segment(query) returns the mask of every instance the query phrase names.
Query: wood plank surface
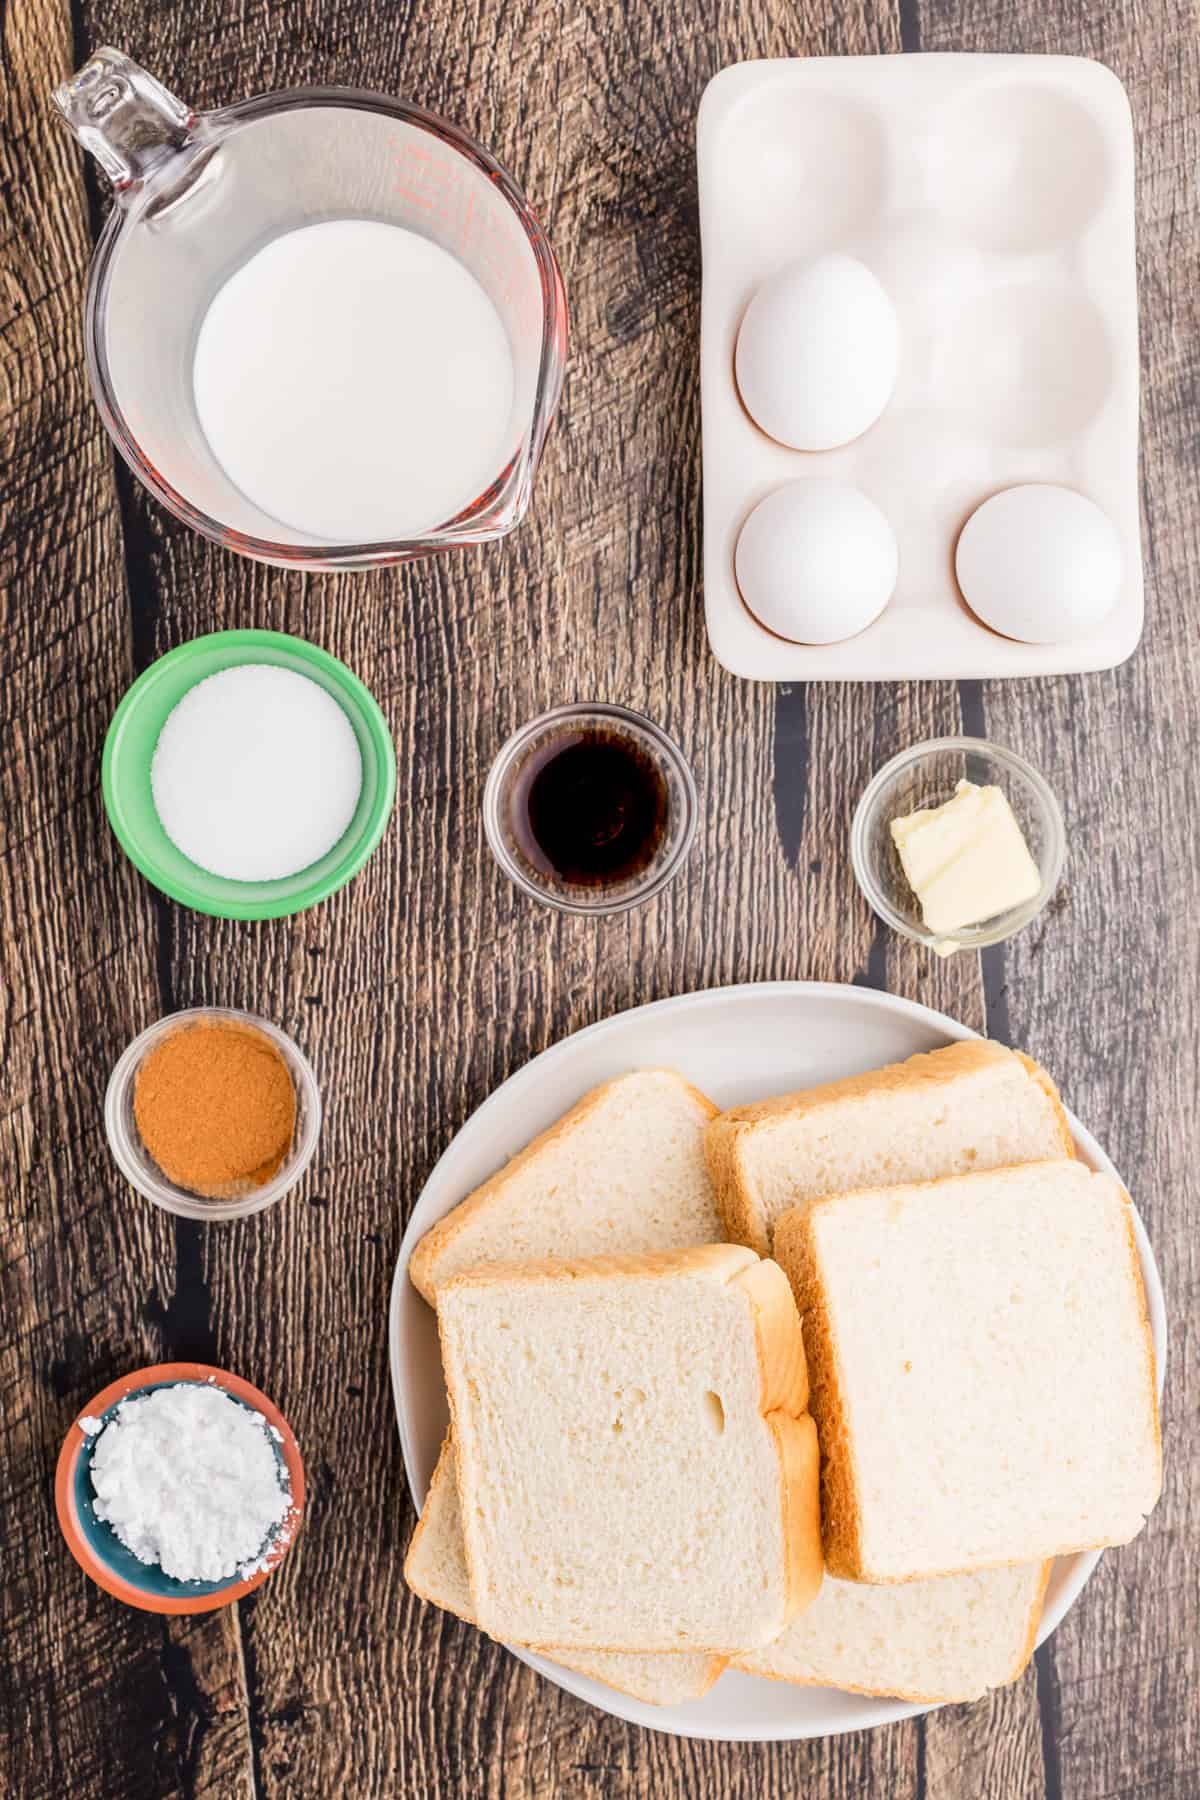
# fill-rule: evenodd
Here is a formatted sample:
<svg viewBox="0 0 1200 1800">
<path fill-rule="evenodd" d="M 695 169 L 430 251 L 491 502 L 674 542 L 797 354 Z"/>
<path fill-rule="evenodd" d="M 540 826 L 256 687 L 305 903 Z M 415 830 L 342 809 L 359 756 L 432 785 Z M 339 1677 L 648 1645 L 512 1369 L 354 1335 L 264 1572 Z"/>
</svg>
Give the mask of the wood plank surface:
<svg viewBox="0 0 1200 1800">
<path fill-rule="evenodd" d="M 129 1037 L 162 1010 L 156 966 L 156 906 L 108 833 L 99 800 L 99 753 L 108 719 L 134 672 L 134 639 L 111 451 L 87 389 L 78 336 L 82 276 L 91 247 L 82 162 L 46 107 L 46 87 L 70 67 L 75 51 L 66 10 L 40 4 L 6 13 L 3 38 L 4 307 L 0 340 L 0 699 L 5 753 L 0 768 L 0 895 L 4 1199 L 0 1214 L 0 1372 L 3 1448 L 0 1452 L 0 1565 L 5 1583 L 0 1644 L 0 1788 L 6 1795 L 236 1793 L 252 1750 L 233 1623 L 224 1617 L 181 1628 L 109 1603 L 72 1565 L 55 1533 L 52 1482 L 57 1448 L 72 1418 L 117 1372 L 160 1360 L 179 1302 L 174 1232 L 167 1217 L 139 1203 L 119 1178 L 107 1150 L 101 1110 L 107 1073 Z"/>
<path fill-rule="evenodd" d="M 1200 574 L 1200 533 L 1193 499 L 1200 446 L 1196 408 L 1200 361 L 1196 258 L 1200 221 L 1196 183 L 1200 50 L 1192 0 L 1123 7 L 1069 0 L 1030 15 L 1015 43 L 1011 13 L 980 1 L 921 0 L 920 47 L 1074 52 L 1101 58 L 1127 85 L 1136 131 L 1142 362 L 1142 489 L 1148 624 L 1140 653 L 1117 672 L 1071 680 L 990 684 L 983 699 L 988 734 L 1027 753 L 1065 800 L 1072 855 L 1061 912 L 1047 929 L 1018 935 L 1005 954 L 1005 1007 L 1011 1035 L 1060 1074 L 1068 1102 L 1099 1134 L 1132 1190 L 1153 1241 L 1169 1305 L 1168 1383 L 1164 1419 L 1165 1493 L 1147 1531 L 1129 1547 L 1106 1555 L 1079 1603 L 1037 1658 L 1050 1796 L 1177 1796 L 1200 1794 L 1200 1449 L 1194 1432 L 1200 1291 L 1195 1258 L 1200 1201 L 1195 1169 L 1200 983 L 1190 914 L 1200 883 L 1195 771 L 1200 750 L 1200 670 L 1192 621 Z"/>
<path fill-rule="evenodd" d="M 587 1796 L 1058 1800 L 1197 1792 L 1195 1452 L 1183 1435 L 1195 1365 L 1195 1047 L 1200 974 L 1188 930 L 1197 872 L 1194 791 L 1196 668 L 1186 609 L 1199 564 L 1194 516 L 1196 49 L 1182 0 L 1131 7 L 939 4 L 597 0 L 577 13 L 534 0 L 412 6 L 201 0 L 20 0 L 3 15 L 5 229 L 1 362 L 5 837 L 0 865 L 5 1066 L 0 1458 L 3 1562 L 0 1790 L 26 1796 Z M 1167 1500 L 1136 1547 L 1107 1557 L 1079 1607 L 1021 1682 L 990 1701 L 855 1737 L 784 1746 L 710 1746 L 641 1731 L 578 1704 L 470 1629 L 409 1597 L 399 1567 L 412 1521 L 392 1418 L 386 1359 L 386 1294 L 404 1221 L 437 1154 L 496 1082 L 567 1031 L 643 1000 L 730 981 L 787 976 L 866 981 L 926 1001 L 1041 1053 L 1133 1183 L 1158 1248 L 1174 1322 Z M 1148 639 L 1119 675 L 1050 683 L 772 689 L 734 681 L 709 656 L 702 621 L 694 113 L 705 82 L 727 62 L 754 55 L 895 51 L 903 48 L 1081 49 L 1110 59 L 1130 87 L 1140 130 Z M 551 231 L 572 300 L 571 370 L 530 519 L 508 544 L 375 575 L 298 579 L 227 556 L 179 527 L 114 468 L 81 370 L 78 309 L 102 188 L 48 114 L 45 92 L 98 43 L 119 43 L 198 107 L 304 82 L 350 82 L 419 99 L 478 133 L 515 172 Z M 133 673 L 178 642 L 209 629 L 256 623 L 299 633 L 346 659 L 379 697 L 399 748 L 397 814 L 378 854 L 350 888 L 303 918 L 253 926 L 207 920 L 158 899 L 120 858 L 99 807 L 98 750 L 111 709 Z M 307 1526 L 279 1575 L 240 1607 L 182 1626 L 130 1614 L 88 1585 L 57 1537 L 50 1486 L 59 1442 L 81 1403 L 122 1370 L 177 1354 L 235 1367 L 274 1396 L 298 1431 L 312 1484 Z M 848 866 L 849 813 L 870 772 L 899 746 L 967 722 L 1032 753 L 1065 800 L 1074 853 L 1063 913 L 1001 953 L 936 963 L 874 927 Z M 257 1010 L 297 1036 L 314 1060 L 329 1109 L 318 1159 L 299 1192 L 264 1217 L 221 1229 L 169 1223 L 126 1191 L 107 1158 L 102 1088 L 122 1044 L 154 1016 L 200 1000 Z M 521 901 L 489 862 L 478 823 L 481 781 L 507 731 L 544 706 L 573 696 L 623 700 L 660 719 L 692 758 L 704 801 L 700 839 L 685 878 L 644 911 L 602 923 L 556 918 Z"/>
</svg>

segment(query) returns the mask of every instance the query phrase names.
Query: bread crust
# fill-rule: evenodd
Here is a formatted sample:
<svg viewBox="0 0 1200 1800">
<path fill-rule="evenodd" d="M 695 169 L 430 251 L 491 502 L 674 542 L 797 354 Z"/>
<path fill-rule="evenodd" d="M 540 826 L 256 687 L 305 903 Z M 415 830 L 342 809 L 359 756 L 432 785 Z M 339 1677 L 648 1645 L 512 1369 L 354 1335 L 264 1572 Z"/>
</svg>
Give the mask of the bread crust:
<svg viewBox="0 0 1200 1800">
<path fill-rule="evenodd" d="M 725 1235 L 733 1242 L 748 1246 L 764 1257 L 769 1253 L 768 1235 L 752 1197 L 749 1183 L 743 1167 L 743 1138 L 753 1125 L 752 1121 L 743 1121 L 734 1114 L 750 1110 L 743 1108 L 719 1115 L 710 1121 L 704 1135 L 704 1153 L 715 1193 L 717 1208 Z"/>
<path fill-rule="evenodd" d="M 771 1429 L 781 1470 L 782 1538 L 786 1560 L 785 1619 L 783 1628 L 817 1597 L 824 1574 L 820 1512 L 819 1449 L 815 1424 L 808 1412 L 809 1382 L 803 1339 L 796 1307 L 786 1275 L 776 1262 L 765 1260 L 749 1265 L 735 1279 L 755 1308 L 756 1343 L 761 1379 L 760 1410 Z"/>
<path fill-rule="evenodd" d="M 630 1254 L 617 1253 L 591 1257 L 549 1257 L 519 1262 L 496 1262 L 460 1272 L 446 1281 L 440 1290 L 444 1295 L 465 1288 L 480 1288 L 517 1282 L 532 1286 L 569 1284 L 583 1277 L 613 1275 L 629 1278 L 655 1280 L 676 1271 L 696 1273 L 726 1283 L 759 1260 L 747 1247 L 727 1244 L 710 1244 L 679 1249 Z"/>
<path fill-rule="evenodd" d="M 432 1513 L 432 1507 L 443 1486 L 452 1482 L 451 1467 L 453 1459 L 453 1444 L 452 1433 L 448 1431 L 445 1436 L 427 1493 L 424 1507 L 415 1527 L 404 1562 L 403 1574 L 409 1588 L 421 1598 L 449 1612 L 468 1623 L 475 1624 L 473 1616 L 462 1608 L 451 1604 L 445 1596 L 431 1591 L 429 1586 L 422 1583 L 418 1568 L 418 1553 Z"/>
<path fill-rule="evenodd" d="M 1140 1331 L 1145 1352 L 1147 1395 L 1153 1431 L 1156 1460 L 1156 1481 L 1152 1507 L 1161 1496 L 1163 1476 L 1163 1451 L 1157 1381 L 1157 1360 L 1133 1222 L 1132 1202 L 1128 1194 L 1124 1193 L 1124 1215 L 1131 1268 L 1137 1300 Z"/>
<path fill-rule="evenodd" d="M 825 1203 L 817 1202 L 811 1207 L 793 1209 L 782 1217 L 776 1229 L 777 1258 L 789 1280 L 801 1322 L 806 1352 L 812 1416 L 820 1421 L 819 1514 L 825 1566 L 829 1574 L 858 1580 L 861 1563 L 860 1522 L 856 1467 L 851 1438 L 841 1401 L 842 1383 L 837 1347 L 821 1287 L 817 1279 L 811 1241 L 811 1221 L 816 1208 Z"/>
<path fill-rule="evenodd" d="M 646 1690 L 639 1691 L 633 1687 L 617 1682 L 587 1663 L 587 1652 L 576 1653 L 582 1660 L 566 1662 L 562 1653 L 551 1649 L 541 1649 L 536 1652 L 563 1667 L 583 1675 L 645 1704 L 656 1705 L 680 1704 L 685 1699 L 698 1699 L 707 1694 L 728 1665 L 727 1659 L 717 1654 L 708 1655 L 708 1665 L 701 1680 L 693 1686 L 687 1695 L 678 1700 L 660 1700 Z M 667 1658 L 677 1655 L 703 1655 L 707 1653 L 698 1651 L 681 1653 L 663 1652 L 627 1653 Z"/>
<path fill-rule="evenodd" d="M 1053 1565 L 1053 1558 L 1042 1562 L 1039 1582 L 1031 1608 L 1026 1636 L 1007 1678 L 1008 1682 L 1016 1680 L 1024 1670 L 1033 1654 L 1044 1609 L 1045 1597 Z"/>
<path fill-rule="evenodd" d="M 820 1452 L 816 1424 L 809 1414 L 794 1418 L 776 1411 L 767 1419 L 774 1435 L 783 1475 L 782 1488 L 782 1523 L 787 1575 L 785 1628 L 817 1598 L 824 1578 L 825 1568 L 822 1544 L 820 1498 Z"/>
<path fill-rule="evenodd" d="M 1061 1152 L 1064 1158 L 1077 1159 L 1078 1153 L 1058 1087 L 1045 1068 L 1024 1052 L 1016 1051 L 1014 1053 L 1034 1082 L 1041 1088 L 1051 1103 L 1058 1135 Z"/>
<path fill-rule="evenodd" d="M 570 1136 L 606 1099 L 611 1092 L 635 1075 L 657 1074 L 668 1077 L 678 1084 L 710 1121 L 717 1116 L 718 1108 L 676 1070 L 664 1068 L 631 1071 L 589 1090 L 567 1113 L 535 1138 L 435 1224 L 417 1243 L 409 1260 L 409 1273 L 414 1285 L 431 1306 L 435 1304 L 437 1260 L 481 1212 L 486 1210 L 503 1192 L 509 1180 L 547 1150 Z"/>
<path fill-rule="evenodd" d="M 969 1038 L 904 1060 L 808 1089 L 728 1109 L 710 1122 L 705 1134 L 705 1152 L 724 1229 L 733 1241 L 749 1245 L 765 1257 L 771 1250 L 769 1223 L 756 1197 L 745 1166 L 745 1142 L 760 1127 L 780 1118 L 808 1116 L 838 1104 L 876 1094 L 947 1085 L 963 1076 L 1016 1059 L 1052 1102 L 1064 1155 L 1074 1156 L 1075 1149 L 1059 1093 L 1050 1076 L 1028 1056 L 986 1038 Z"/>
<path fill-rule="evenodd" d="M 582 1259 L 551 1259 L 515 1265 L 489 1265 L 451 1277 L 441 1293 L 515 1282 L 529 1286 L 568 1283 L 583 1277 L 611 1275 L 655 1281 L 674 1274 L 694 1274 L 741 1289 L 749 1303 L 762 1382 L 760 1407 L 775 1448 L 779 1467 L 782 1542 L 784 1557 L 784 1616 L 779 1629 L 816 1595 L 822 1574 L 816 1426 L 806 1411 L 808 1388 L 802 1334 L 787 1278 L 775 1263 L 764 1264 L 745 1246 L 720 1244 L 631 1256 L 610 1256 Z M 456 1361 L 448 1346 L 445 1308 L 437 1309 L 453 1434 L 460 1448 L 459 1481 L 463 1504 L 464 1545 L 472 1592 L 478 1594 L 477 1548 L 469 1520 L 469 1471 L 463 1466 L 463 1407 Z M 620 1644 L 559 1647 L 633 1654 L 670 1654 L 654 1646 Z M 746 1645 L 688 1645 L 722 1659 Z M 552 1655 L 546 1648 L 505 1629 L 503 1638 Z"/>
<path fill-rule="evenodd" d="M 984 1697 L 989 1690 L 967 1693 L 921 1692 L 900 1687 L 879 1688 L 840 1679 L 836 1682 L 815 1676 L 792 1675 L 740 1662 L 737 1658 L 731 1658 L 728 1667 L 757 1678 L 800 1687 L 834 1687 L 836 1691 L 877 1698 L 890 1698 L 918 1704 L 934 1705 L 972 1703 Z M 997 1687 L 1008 1685 L 1014 1677 L 1006 1677 Z"/>
<path fill-rule="evenodd" d="M 962 1703 L 970 1703 L 982 1698 L 983 1694 L 954 1694 L 924 1693 L 898 1687 L 883 1689 L 841 1680 L 835 1682 L 814 1676 L 792 1675 L 743 1663 L 731 1657 L 729 1667 L 756 1678 L 799 1687 L 834 1687 L 836 1691 L 878 1698 L 890 1698 L 912 1703 L 934 1705 Z"/>
</svg>

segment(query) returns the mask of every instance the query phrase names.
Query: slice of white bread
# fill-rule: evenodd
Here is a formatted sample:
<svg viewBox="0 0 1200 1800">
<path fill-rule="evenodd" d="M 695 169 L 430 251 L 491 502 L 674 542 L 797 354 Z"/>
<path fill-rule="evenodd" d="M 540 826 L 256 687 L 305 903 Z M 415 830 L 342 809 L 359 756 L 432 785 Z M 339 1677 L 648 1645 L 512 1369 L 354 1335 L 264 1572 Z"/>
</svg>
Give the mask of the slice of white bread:
<svg viewBox="0 0 1200 1800">
<path fill-rule="evenodd" d="M 803 1321 L 822 1456 L 822 1512 L 827 1566 L 832 1574 L 885 1583 L 1047 1557 L 1131 1540 L 1159 1496 L 1161 1463 L 1153 1349 L 1128 1197 L 1114 1180 L 1075 1161 L 1052 1161 L 933 1182 L 828 1197 L 784 1215 L 776 1229 L 776 1254 L 791 1278 Z"/>
<path fill-rule="evenodd" d="M 475 1622 L 463 1537 L 457 1478 L 457 1463 L 452 1436 L 447 1434 L 405 1562 L 405 1577 L 415 1593 L 470 1623 Z M 670 1705 L 701 1697 L 710 1689 L 725 1665 L 723 1658 L 703 1652 L 652 1654 L 593 1652 L 563 1652 L 548 1648 L 543 1654 L 563 1665 L 650 1704 Z"/>
<path fill-rule="evenodd" d="M 769 1255 L 775 1223 L 789 1208 L 829 1193 L 921 1180 L 1075 1153 L 1057 1088 L 1043 1070 L 1028 1058 L 989 1040 L 967 1040 L 876 1070 L 799 1093 L 734 1108 L 716 1117 L 707 1130 L 706 1151 L 724 1227 L 722 1235 Z"/>
<path fill-rule="evenodd" d="M 650 1069 L 623 1075 L 586 1094 L 576 1106 L 451 1211 L 419 1241 L 410 1261 L 411 1280 L 432 1305 L 440 1283 L 465 1270 L 496 1262 L 518 1262 L 565 1255 L 635 1254 L 717 1242 L 723 1237 L 705 1159 L 704 1131 L 717 1109 L 674 1070 Z"/>
<path fill-rule="evenodd" d="M 457 1454 L 465 1547 L 476 1619 L 492 1636 L 524 1645 L 628 1651 L 737 1650 L 768 1643 L 817 1592 L 821 1577 L 817 1441 L 808 1405 L 804 1350 L 794 1302 L 783 1271 L 740 1246 L 714 1245 L 653 1255 L 482 1269 L 457 1276 L 438 1290 L 438 1320 Z"/>
<path fill-rule="evenodd" d="M 1032 1654 L 1052 1562 L 1048 1561 L 884 1586 L 826 1577 L 818 1597 L 772 1645 L 733 1658 L 731 1665 L 749 1674 L 804 1685 L 818 1685 L 933 1704 L 976 1700 L 990 1689 L 1017 1680 Z"/>
</svg>

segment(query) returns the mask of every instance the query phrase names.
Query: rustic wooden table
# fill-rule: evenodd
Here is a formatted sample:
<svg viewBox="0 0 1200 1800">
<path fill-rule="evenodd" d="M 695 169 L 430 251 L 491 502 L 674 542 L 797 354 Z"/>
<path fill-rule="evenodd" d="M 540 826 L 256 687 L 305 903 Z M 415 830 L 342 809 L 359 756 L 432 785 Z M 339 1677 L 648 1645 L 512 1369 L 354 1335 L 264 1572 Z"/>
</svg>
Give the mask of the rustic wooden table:
<svg viewBox="0 0 1200 1800">
<path fill-rule="evenodd" d="M 812 0 L 601 0 L 577 10 L 537 0 L 414 5 L 314 0 L 16 0 L 2 9 L 3 327 L 0 333 L 3 863 L 0 869 L 5 1171 L 0 1209 L 0 1791 L 17 1796 L 633 1796 L 1083 1800 L 1200 1793 L 1197 1279 L 1197 756 L 1197 198 L 1200 62 L 1189 0 L 864 0 L 837 8 Z M 715 984 L 776 976 L 861 981 L 927 1001 L 1041 1056 L 1130 1180 L 1157 1249 L 1171 1318 L 1165 1499 L 1135 1546 L 1107 1556 L 1076 1609 L 1017 1685 L 982 1703 L 849 1738 L 774 1747 L 709 1747 L 630 1728 L 578 1704 L 471 1630 L 409 1597 L 400 1571 L 412 1519 L 393 1422 L 385 1349 L 387 1287 L 405 1218 L 433 1160 L 480 1099 L 535 1051 L 589 1021 L 648 999 Z M 1131 664 L 1111 676 L 1026 683 L 775 689 L 726 677 L 707 653 L 700 596 L 699 282 L 692 122 L 703 85 L 726 62 L 755 55 L 957 49 L 1078 50 L 1107 60 L 1128 85 L 1138 130 L 1147 639 Z M 198 106 L 317 80 L 400 91 L 460 120 L 512 167 L 549 224 L 573 301 L 573 359 L 531 519 L 508 545 L 374 576 L 299 580 L 219 554 L 148 501 L 114 459 L 85 384 L 79 321 L 86 265 L 108 200 L 50 113 L 48 90 L 103 41 L 123 45 Z M 303 918 L 258 927 L 214 922 L 163 902 L 122 859 L 100 809 L 98 754 L 115 703 L 137 670 L 195 633 L 251 623 L 299 632 L 349 661 L 381 699 L 400 750 L 397 815 L 379 853 L 351 888 Z M 83 1401 L 124 1369 L 178 1356 L 234 1367 L 277 1397 L 306 1448 L 312 1500 L 304 1534 L 279 1576 L 243 1605 L 193 1622 L 128 1612 L 89 1584 L 69 1558 L 53 1521 L 52 1474 L 60 1439 Z M 872 769 L 904 743 L 964 727 L 1024 749 L 1049 775 L 1070 821 L 1070 871 L 1052 915 L 1004 950 L 939 966 L 877 929 L 855 890 L 846 847 L 850 807 Z M 162 1215 L 122 1185 L 106 1148 L 101 1107 L 107 1074 L 127 1039 L 156 1016 L 201 1000 L 250 1007 L 293 1031 L 314 1058 L 330 1106 L 320 1157 L 300 1192 L 260 1220 L 209 1230 Z M 703 828 L 685 879 L 646 910 L 602 925 L 556 918 L 522 901 L 489 862 L 478 823 L 481 780 L 506 731 L 547 704 L 578 695 L 628 701 L 659 718 L 691 753 L 703 792 Z"/>
</svg>

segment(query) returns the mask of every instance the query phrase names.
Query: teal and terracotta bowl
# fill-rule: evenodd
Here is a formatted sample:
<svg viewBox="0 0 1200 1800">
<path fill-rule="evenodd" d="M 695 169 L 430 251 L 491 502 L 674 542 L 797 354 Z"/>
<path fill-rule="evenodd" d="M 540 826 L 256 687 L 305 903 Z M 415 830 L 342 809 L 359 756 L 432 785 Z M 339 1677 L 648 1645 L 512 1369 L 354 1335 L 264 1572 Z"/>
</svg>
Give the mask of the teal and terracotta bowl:
<svg viewBox="0 0 1200 1800">
<path fill-rule="evenodd" d="M 125 694 L 111 722 L 102 754 L 102 791 L 108 818 L 126 856 L 157 889 L 194 910 L 219 917 L 258 920 L 292 915 L 315 905 L 341 888 L 361 869 L 380 841 L 394 802 L 396 779 L 395 751 L 385 718 L 370 691 L 344 664 L 316 646 L 288 634 L 262 630 L 233 630 L 198 637 L 167 653 L 142 673 Z M 363 781 L 356 812 L 345 834 L 321 859 L 289 877 L 269 882 L 238 882 L 211 874 L 186 857 L 167 836 L 154 809 L 150 766 L 159 735 L 171 711 L 193 686 L 224 669 L 251 663 L 279 666 L 317 682 L 342 707 L 355 733 L 362 759 Z"/>
<path fill-rule="evenodd" d="M 88 1576 L 104 1590 L 130 1606 L 159 1614 L 191 1614 L 216 1610 L 247 1595 L 263 1584 L 285 1556 L 299 1529 L 305 1494 L 303 1465 L 295 1435 L 271 1400 L 250 1384 L 228 1372 L 195 1363 L 154 1365 L 131 1373 L 110 1384 L 83 1409 L 66 1436 L 58 1461 L 55 1486 L 56 1512 L 69 1550 Z M 280 1436 L 272 1440 L 280 1465 L 287 1469 L 292 1505 L 266 1546 L 260 1565 L 249 1577 L 236 1574 L 220 1582 L 182 1581 L 168 1576 L 160 1567 L 140 1561 L 119 1539 L 108 1524 L 96 1516 L 90 1470 L 92 1450 L 99 1434 L 84 1433 L 79 1418 L 107 1420 L 122 1401 L 179 1383 L 214 1384 L 243 1406 L 265 1418 Z"/>
</svg>

